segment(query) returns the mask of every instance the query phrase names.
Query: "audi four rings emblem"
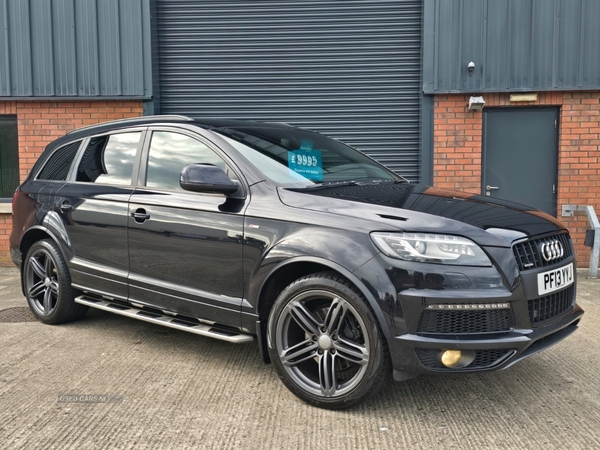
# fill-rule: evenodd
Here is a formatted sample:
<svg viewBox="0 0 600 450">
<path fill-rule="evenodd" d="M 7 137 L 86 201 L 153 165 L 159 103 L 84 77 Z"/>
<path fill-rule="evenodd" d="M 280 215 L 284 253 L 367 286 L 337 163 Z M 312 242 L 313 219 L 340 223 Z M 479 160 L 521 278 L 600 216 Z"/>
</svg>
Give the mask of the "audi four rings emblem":
<svg viewBox="0 0 600 450">
<path fill-rule="evenodd" d="M 557 240 L 551 240 L 553 241 L 546 242 L 541 245 L 541 253 L 545 261 L 549 262 L 556 260 L 560 258 L 564 255 L 564 250 L 562 244 Z"/>
</svg>

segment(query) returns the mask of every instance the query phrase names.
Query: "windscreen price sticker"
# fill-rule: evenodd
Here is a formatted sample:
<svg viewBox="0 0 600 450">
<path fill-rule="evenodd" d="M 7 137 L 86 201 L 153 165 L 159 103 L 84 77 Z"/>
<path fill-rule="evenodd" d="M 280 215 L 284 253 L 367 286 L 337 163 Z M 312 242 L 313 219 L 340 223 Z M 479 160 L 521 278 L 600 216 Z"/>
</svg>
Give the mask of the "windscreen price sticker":
<svg viewBox="0 0 600 450">
<path fill-rule="evenodd" d="M 289 169 L 302 176 L 308 179 L 318 181 L 322 181 L 323 177 L 322 160 L 321 152 L 317 150 L 301 150 L 292 151 L 288 153 L 288 165 Z"/>
<path fill-rule="evenodd" d="M 557 269 L 544 272 L 537 275 L 538 287 L 538 295 L 544 295 L 562 289 L 574 283 L 574 269 L 572 263 L 568 265 Z"/>
</svg>

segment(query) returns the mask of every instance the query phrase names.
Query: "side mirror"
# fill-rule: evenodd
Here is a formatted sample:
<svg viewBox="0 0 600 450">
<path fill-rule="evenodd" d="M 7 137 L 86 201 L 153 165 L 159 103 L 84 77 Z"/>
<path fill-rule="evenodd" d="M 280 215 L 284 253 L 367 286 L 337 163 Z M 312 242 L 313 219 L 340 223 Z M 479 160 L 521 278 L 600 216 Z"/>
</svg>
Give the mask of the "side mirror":
<svg viewBox="0 0 600 450">
<path fill-rule="evenodd" d="M 225 172 L 220 168 L 211 164 L 206 164 L 194 163 L 184 167 L 180 175 L 180 185 L 182 189 L 195 192 L 218 193 L 229 195 L 236 193 L 239 188 L 239 184 L 229 178 Z"/>
</svg>

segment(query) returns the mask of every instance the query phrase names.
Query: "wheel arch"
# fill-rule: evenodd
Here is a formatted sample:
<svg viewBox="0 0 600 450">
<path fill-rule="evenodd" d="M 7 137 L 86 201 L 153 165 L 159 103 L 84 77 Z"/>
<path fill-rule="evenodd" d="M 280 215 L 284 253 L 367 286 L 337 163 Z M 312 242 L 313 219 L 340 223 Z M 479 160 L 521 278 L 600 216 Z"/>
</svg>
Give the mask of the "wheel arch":
<svg viewBox="0 0 600 450">
<path fill-rule="evenodd" d="M 270 312 L 276 299 L 283 290 L 295 280 L 312 273 L 327 271 L 333 271 L 344 277 L 358 289 L 374 313 L 385 339 L 390 338 L 390 331 L 378 301 L 364 283 L 350 271 L 336 263 L 322 258 L 306 256 L 301 256 L 288 259 L 280 263 L 269 272 L 262 284 L 258 294 L 257 311 L 259 319 L 257 323 L 257 332 L 261 354 L 265 362 L 269 363 L 266 341 L 266 326 Z"/>
<path fill-rule="evenodd" d="M 41 239 L 36 237 L 43 234 L 52 239 L 58 246 L 62 254 L 66 261 L 70 261 L 72 254 L 71 244 L 68 233 L 60 216 L 54 211 L 48 211 L 44 216 L 42 220 L 31 226 L 23 235 L 20 240 L 19 249 L 24 259 L 25 255 L 31 245 Z"/>
</svg>

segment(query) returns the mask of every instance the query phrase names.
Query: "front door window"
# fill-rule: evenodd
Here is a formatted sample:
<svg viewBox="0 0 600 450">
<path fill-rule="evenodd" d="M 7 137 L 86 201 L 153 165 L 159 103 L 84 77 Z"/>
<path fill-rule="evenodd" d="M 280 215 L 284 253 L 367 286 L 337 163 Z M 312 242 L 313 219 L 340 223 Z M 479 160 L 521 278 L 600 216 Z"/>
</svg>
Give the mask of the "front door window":
<svg viewBox="0 0 600 450">
<path fill-rule="evenodd" d="M 179 179 L 181 171 L 186 165 L 196 163 L 206 163 L 215 165 L 227 171 L 226 163 L 216 153 L 203 143 L 195 139 L 180 133 L 159 131 L 153 133 L 149 151 L 146 186 L 159 189 L 180 190 Z"/>
</svg>

